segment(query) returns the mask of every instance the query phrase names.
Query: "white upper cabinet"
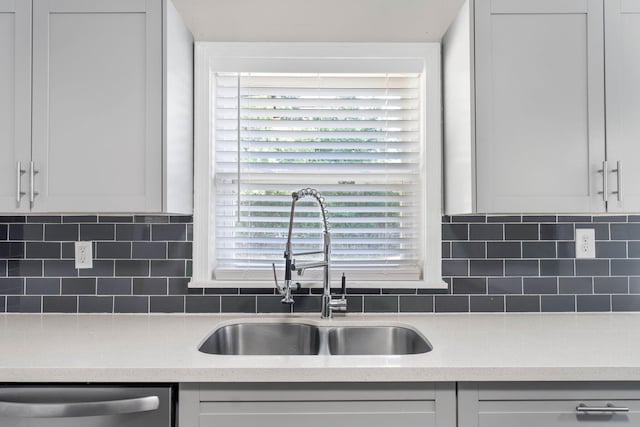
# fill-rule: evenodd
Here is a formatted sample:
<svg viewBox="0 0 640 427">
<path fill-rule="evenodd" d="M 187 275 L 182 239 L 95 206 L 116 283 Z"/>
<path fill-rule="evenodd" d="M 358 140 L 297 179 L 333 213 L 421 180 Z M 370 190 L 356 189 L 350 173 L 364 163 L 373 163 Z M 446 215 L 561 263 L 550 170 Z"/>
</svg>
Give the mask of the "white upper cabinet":
<svg viewBox="0 0 640 427">
<path fill-rule="evenodd" d="M 604 209 L 603 203 L 597 195 L 597 169 L 604 159 L 603 108 L 604 79 L 602 29 L 602 3 L 598 9 L 599 0 L 493 0 L 476 2 L 475 17 L 476 115 L 477 207 L 478 212 L 578 212 Z"/>
<path fill-rule="evenodd" d="M 20 170 L 26 171 L 30 160 L 31 108 L 31 2 L 22 0 L 0 0 L 0 175 L 0 211 L 9 212 L 23 212 L 29 209 L 28 199 L 21 193 L 25 191 L 26 177 Z"/>
<path fill-rule="evenodd" d="M 640 0 L 620 1 L 585 0 L 470 0 L 443 40 L 445 119 L 445 207 L 446 213 L 582 213 L 616 211 L 637 211 L 640 207 L 640 189 L 623 187 L 620 202 L 617 197 L 619 177 L 630 183 L 640 179 L 640 145 L 631 141 L 640 139 L 640 123 L 637 119 L 640 108 L 640 84 L 634 78 L 640 71 Z M 617 161 L 623 159 L 621 173 L 617 169 Z"/>
<path fill-rule="evenodd" d="M 169 14 L 177 14 L 171 4 L 160 0 L 33 0 L 31 42 L 19 49 L 33 61 L 33 71 L 26 73 L 32 93 L 30 111 L 31 136 L 15 142 L 15 146 L 27 147 L 22 162 L 25 173 L 22 177 L 24 199 L 21 208 L 37 212 L 191 212 L 192 181 L 184 176 L 191 177 L 192 135 L 190 119 L 180 121 L 187 130 L 171 133 L 166 130 L 172 126 L 170 115 L 176 108 L 169 106 L 174 98 L 189 118 L 192 92 L 192 38 L 184 28 L 170 30 L 169 25 L 182 25 L 178 19 L 162 19 Z M 167 52 L 177 44 L 165 36 L 169 32 L 180 38 L 178 47 L 187 53 L 180 68 L 188 71 L 168 76 L 165 70 L 173 68 L 167 62 L 176 56 Z M 171 78 L 184 78 L 181 92 L 168 99 L 167 85 L 174 85 Z M 181 202 L 175 203 L 167 197 L 171 190 Z M 173 150 L 175 158 L 167 158 Z M 31 4 L 30 0 L 15 2 Z M 11 169 L 17 175 L 15 163 Z M 177 185 L 169 176 L 176 177 Z"/>
<path fill-rule="evenodd" d="M 608 207 L 610 212 L 625 212 L 640 211 L 640 131 L 640 0 L 619 0 L 617 1 L 605 1 L 606 102 L 607 124 L 606 128 L 607 146 L 607 160 L 609 172 L 609 184 Z"/>
</svg>

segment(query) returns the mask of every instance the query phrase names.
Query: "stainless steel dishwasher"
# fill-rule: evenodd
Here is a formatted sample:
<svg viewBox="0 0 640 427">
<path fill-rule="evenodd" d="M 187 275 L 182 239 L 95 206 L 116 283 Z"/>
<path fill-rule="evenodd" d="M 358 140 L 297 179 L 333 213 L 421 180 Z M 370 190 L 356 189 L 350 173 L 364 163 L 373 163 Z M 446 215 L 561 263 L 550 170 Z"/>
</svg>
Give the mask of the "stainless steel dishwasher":
<svg viewBox="0 0 640 427">
<path fill-rule="evenodd" d="M 2 385 L 0 389 L 0 427 L 116 427 L 172 427 L 174 423 L 174 409 L 173 388 L 169 386 L 98 386 L 90 385 L 50 386 Z"/>
</svg>

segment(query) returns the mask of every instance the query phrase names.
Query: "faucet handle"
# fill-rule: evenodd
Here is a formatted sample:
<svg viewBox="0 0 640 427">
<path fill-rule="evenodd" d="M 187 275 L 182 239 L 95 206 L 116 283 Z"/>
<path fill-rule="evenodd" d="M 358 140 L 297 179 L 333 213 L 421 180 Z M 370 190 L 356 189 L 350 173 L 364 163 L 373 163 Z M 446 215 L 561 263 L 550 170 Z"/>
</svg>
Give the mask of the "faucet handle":
<svg viewBox="0 0 640 427">
<path fill-rule="evenodd" d="M 329 303 L 331 312 L 336 312 L 347 313 L 346 285 L 346 278 L 343 272 L 341 282 L 341 296 L 335 299 L 331 299 Z"/>
</svg>

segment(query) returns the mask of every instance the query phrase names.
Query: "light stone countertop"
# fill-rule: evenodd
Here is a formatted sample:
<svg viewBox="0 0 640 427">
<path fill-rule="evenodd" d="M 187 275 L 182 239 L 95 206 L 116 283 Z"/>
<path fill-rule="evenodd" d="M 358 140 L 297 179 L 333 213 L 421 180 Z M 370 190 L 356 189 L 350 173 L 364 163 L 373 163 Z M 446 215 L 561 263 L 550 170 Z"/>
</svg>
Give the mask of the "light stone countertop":
<svg viewBox="0 0 640 427">
<path fill-rule="evenodd" d="M 318 313 L 305 315 L 102 315 L 0 314 L 0 382 L 220 382 L 427 381 L 535 381 L 640 380 L 640 314 L 421 314 L 349 315 L 328 321 L 321 321 Z M 251 321 L 303 321 L 320 325 L 356 324 L 379 325 L 409 325 L 421 332 L 433 344 L 434 350 L 423 355 L 387 356 L 225 356 L 204 354 L 197 351 L 197 346 L 210 331 L 223 324 L 233 323 L 241 319 Z"/>
</svg>

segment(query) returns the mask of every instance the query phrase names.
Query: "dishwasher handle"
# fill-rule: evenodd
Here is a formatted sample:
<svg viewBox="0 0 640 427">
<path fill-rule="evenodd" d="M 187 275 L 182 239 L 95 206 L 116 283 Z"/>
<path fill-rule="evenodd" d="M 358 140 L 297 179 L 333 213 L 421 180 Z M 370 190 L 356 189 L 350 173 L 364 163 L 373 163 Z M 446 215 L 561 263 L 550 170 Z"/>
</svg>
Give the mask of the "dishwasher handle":
<svg viewBox="0 0 640 427">
<path fill-rule="evenodd" d="M 101 416 L 136 413 L 158 410 L 160 401 L 158 396 L 147 396 L 137 398 L 107 401 L 82 402 L 64 403 L 28 403 L 0 401 L 0 417 L 39 418 L 55 418 L 78 417 Z"/>
</svg>

